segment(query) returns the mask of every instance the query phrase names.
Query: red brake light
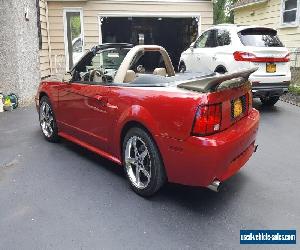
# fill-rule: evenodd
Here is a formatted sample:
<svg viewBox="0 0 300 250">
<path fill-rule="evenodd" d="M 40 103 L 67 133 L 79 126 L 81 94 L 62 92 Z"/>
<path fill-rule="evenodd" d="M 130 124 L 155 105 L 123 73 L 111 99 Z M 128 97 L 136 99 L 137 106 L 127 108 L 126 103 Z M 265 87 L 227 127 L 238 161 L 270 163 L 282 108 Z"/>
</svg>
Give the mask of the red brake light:
<svg viewBox="0 0 300 250">
<path fill-rule="evenodd" d="M 256 58 L 254 54 L 246 52 L 237 51 L 233 53 L 234 57 L 235 60 L 238 61 L 251 61 L 255 58 Z"/>
<path fill-rule="evenodd" d="M 252 92 L 251 89 L 248 93 L 247 98 L 248 108 L 249 112 L 251 110 L 253 106 L 253 101 Z"/>
<path fill-rule="evenodd" d="M 237 51 L 233 53 L 234 59 L 237 61 L 255 62 L 289 62 L 290 60 L 290 56 L 289 52 L 285 57 L 258 57 L 256 56 L 252 53 Z"/>
<path fill-rule="evenodd" d="M 283 62 L 289 62 L 290 60 L 290 53 L 286 53 L 288 54 L 284 57 L 285 61 Z"/>
<path fill-rule="evenodd" d="M 207 105 L 199 106 L 198 110 L 197 110 L 193 127 L 192 132 L 193 135 L 206 135 L 215 133 L 220 130 L 221 124 L 221 104 L 214 104 L 212 105 Z"/>
</svg>

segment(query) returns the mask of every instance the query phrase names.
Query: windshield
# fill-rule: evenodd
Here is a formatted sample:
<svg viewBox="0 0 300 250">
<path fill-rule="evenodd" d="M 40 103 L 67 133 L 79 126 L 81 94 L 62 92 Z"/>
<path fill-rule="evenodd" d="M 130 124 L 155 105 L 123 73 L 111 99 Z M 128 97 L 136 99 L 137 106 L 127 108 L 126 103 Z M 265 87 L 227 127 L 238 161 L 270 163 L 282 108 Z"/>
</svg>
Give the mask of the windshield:
<svg viewBox="0 0 300 250">
<path fill-rule="evenodd" d="M 91 68 L 95 68 L 112 69 L 117 70 L 120 66 L 126 55 L 130 49 L 128 48 L 110 48 L 110 49 L 99 51 L 96 54 L 92 59 L 91 66 Z"/>
<path fill-rule="evenodd" d="M 264 47 L 283 47 L 282 43 L 279 39 L 277 35 L 277 31 L 272 29 L 260 28 L 249 28 L 251 29 L 246 29 L 239 32 L 238 31 L 238 35 L 243 45 L 247 46 Z"/>
<path fill-rule="evenodd" d="M 101 84 L 103 83 L 112 82 L 114 78 L 116 72 L 119 68 L 125 57 L 131 48 L 117 47 L 116 47 L 95 51 L 92 50 L 85 55 L 78 63 L 74 68 L 73 79 L 74 81 L 87 82 L 94 82 L 94 84 Z"/>
</svg>

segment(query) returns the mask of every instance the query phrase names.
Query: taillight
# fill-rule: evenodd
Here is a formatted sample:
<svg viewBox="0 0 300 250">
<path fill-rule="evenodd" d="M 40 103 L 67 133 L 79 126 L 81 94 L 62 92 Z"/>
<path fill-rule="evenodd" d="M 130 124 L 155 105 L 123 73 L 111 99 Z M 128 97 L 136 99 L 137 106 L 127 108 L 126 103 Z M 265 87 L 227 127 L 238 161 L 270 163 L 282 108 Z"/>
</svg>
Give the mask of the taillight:
<svg viewBox="0 0 300 250">
<path fill-rule="evenodd" d="M 289 52 L 285 57 L 257 57 L 255 54 L 247 52 L 246 52 L 237 51 L 233 53 L 234 59 L 237 61 L 255 62 L 289 62 L 290 60 L 290 56 Z"/>
<path fill-rule="evenodd" d="M 237 61 L 251 61 L 255 58 L 257 57 L 254 54 L 246 52 L 237 51 L 233 53 L 234 59 Z"/>
<path fill-rule="evenodd" d="M 253 103 L 252 91 L 249 91 L 247 96 L 248 106 L 248 110 L 251 111 Z"/>
<path fill-rule="evenodd" d="M 290 53 L 289 53 L 284 57 L 285 61 L 285 62 L 289 62 L 290 60 Z"/>
<path fill-rule="evenodd" d="M 211 105 L 205 105 L 199 106 L 198 110 L 197 110 L 192 130 L 192 134 L 195 135 L 207 135 L 215 133 L 219 131 L 221 127 L 221 123 L 222 113 L 221 104 L 213 104 Z"/>
</svg>

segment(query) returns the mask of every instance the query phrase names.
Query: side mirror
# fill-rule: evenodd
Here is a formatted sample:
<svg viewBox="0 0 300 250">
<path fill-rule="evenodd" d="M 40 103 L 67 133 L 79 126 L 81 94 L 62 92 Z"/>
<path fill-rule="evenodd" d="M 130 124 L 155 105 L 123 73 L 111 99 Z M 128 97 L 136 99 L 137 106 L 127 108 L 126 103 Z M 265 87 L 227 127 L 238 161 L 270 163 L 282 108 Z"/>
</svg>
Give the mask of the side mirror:
<svg viewBox="0 0 300 250">
<path fill-rule="evenodd" d="M 70 72 L 66 72 L 63 77 L 63 80 L 62 81 L 66 83 L 70 83 L 70 82 L 72 78 L 72 76 Z"/>
<path fill-rule="evenodd" d="M 190 46 L 191 53 L 192 52 L 194 51 L 194 47 L 195 43 L 194 41 Z"/>
<path fill-rule="evenodd" d="M 190 48 L 193 53 L 194 51 L 194 45 L 191 45 Z"/>
</svg>

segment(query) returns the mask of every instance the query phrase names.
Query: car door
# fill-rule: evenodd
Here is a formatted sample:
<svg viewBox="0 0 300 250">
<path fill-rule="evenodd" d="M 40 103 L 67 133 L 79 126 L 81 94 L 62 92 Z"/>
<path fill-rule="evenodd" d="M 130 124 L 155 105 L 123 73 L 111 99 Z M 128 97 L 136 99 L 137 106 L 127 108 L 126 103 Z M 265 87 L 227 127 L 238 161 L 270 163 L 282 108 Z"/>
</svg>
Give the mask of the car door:
<svg viewBox="0 0 300 250">
<path fill-rule="evenodd" d="M 109 127 L 108 102 L 108 90 L 106 86 L 89 85 L 85 83 L 71 82 L 60 85 L 59 91 L 59 104 L 58 106 L 59 122 L 61 122 L 63 127 L 63 131 L 77 138 L 82 141 L 91 145 L 105 150 L 107 145 Z"/>
<path fill-rule="evenodd" d="M 214 69 L 215 62 L 214 64 L 215 51 L 217 43 L 216 40 L 216 30 L 212 29 L 214 30 L 209 30 L 203 33 L 199 40 L 199 42 L 195 44 L 194 55 L 195 60 L 194 65 L 198 68 L 194 70 L 197 72 L 201 72 L 208 73 L 213 72 L 215 68 Z"/>
<path fill-rule="evenodd" d="M 189 50 L 189 52 L 185 60 L 186 70 L 192 72 L 201 72 L 205 69 L 202 68 L 204 67 L 200 62 L 200 58 L 199 60 L 198 55 L 201 51 L 201 48 L 204 48 L 206 41 L 208 37 L 208 33 L 207 31 L 203 33 L 202 34 L 195 42 L 191 47 Z"/>
<path fill-rule="evenodd" d="M 212 55 L 212 68 L 218 72 L 220 73 L 224 73 L 228 71 L 230 72 L 230 68 L 234 67 L 233 62 L 233 56 L 232 56 L 234 51 L 232 46 L 231 45 L 231 38 L 230 33 L 228 30 L 224 29 L 217 29 L 216 31 L 217 41 L 217 45 L 214 50 L 214 52 Z"/>
<path fill-rule="evenodd" d="M 101 82 L 91 81 L 84 76 L 81 80 L 74 78 L 68 83 L 63 83 L 59 88 L 58 121 L 62 131 L 80 140 L 80 141 L 101 149 L 106 151 L 109 138 L 110 128 L 112 124 L 109 113 L 108 101 L 109 93 L 109 86 Z M 82 74 L 89 74 L 87 68 L 85 72 L 75 72 L 73 73 L 79 75 Z"/>
</svg>

